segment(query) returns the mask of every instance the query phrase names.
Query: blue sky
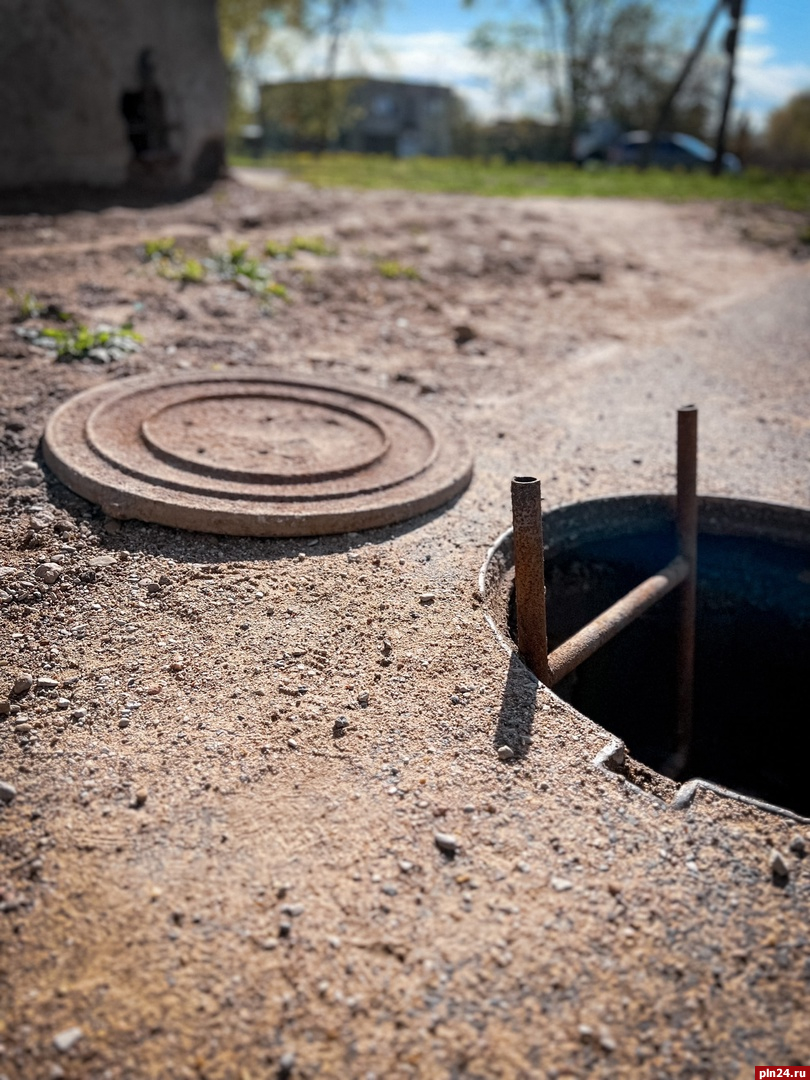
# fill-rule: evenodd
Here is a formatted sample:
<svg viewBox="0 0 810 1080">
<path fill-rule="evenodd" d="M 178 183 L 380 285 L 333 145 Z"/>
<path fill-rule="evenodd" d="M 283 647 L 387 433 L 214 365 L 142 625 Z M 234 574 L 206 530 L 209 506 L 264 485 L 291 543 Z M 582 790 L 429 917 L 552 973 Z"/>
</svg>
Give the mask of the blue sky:
<svg viewBox="0 0 810 1080">
<path fill-rule="evenodd" d="M 462 8 L 460 0 L 385 0 L 382 17 L 354 31 L 344 49 L 339 68 L 343 74 L 365 74 L 436 82 L 455 87 L 481 117 L 527 113 L 542 114 L 547 104 L 543 90 L 511 98 L 499 95 L 493 73 L 467 46 L 471 32 L 482 22 L 504 20 L 511 15 L 525 17 L 532 12 L 532 0 L 477 0 L 471 9 Z M 810 89 L 810 0 L 746 0 L 746 18 L 740 46 L 736 103 L 760 126 L 770 111 L 801 90 Z M 269 60 L 263 73 L 266 78 L 306 77 L 322 71 L 323 44 L 297 42 L 282 65 Z M 697 24 L 713 5 L 713 0 L 675 0 L 674 5 L 680 18 L 691 18 Z M 725 28 L 726 21 L 722 16 L 718 28 Z"/>
</svg>

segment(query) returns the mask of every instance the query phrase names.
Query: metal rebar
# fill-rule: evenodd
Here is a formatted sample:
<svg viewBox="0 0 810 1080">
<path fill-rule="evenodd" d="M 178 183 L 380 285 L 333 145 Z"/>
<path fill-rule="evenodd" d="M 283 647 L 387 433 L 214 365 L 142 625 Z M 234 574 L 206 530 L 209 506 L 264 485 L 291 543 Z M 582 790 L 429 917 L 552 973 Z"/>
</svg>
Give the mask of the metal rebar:
<svg viewBox="0 0 810 1080">
<path fill-rule="evenodd" d="M 693 721 L 696 605 L 698 511 L 697 506 L 697 452 L 698 410 L 693 404 L 678 409 L 677 434 L 677 478 L 676 519 L 679 555 L 688 563 L 688 571 L 680 593 L 677 670 L 678 674 L 676 760 L 681 769 L 685 766 L 690 753 Z"/>
<path fill-rule="evenodd" d="M 549 684 L 545 596 L 544 561 L 540 481 L 533 477 L 514 477 L 511 484 L 518 648 L 529 668 L 541 682 Z"/>
<path fill-rule="evenodd" d="M 594 619 L 551 653 L 548 659 L 550 681 L 548 685 L 553 686 L 578 666 L 611 639 L 686 579 L 688 572 L 688 563 L 683 557 L 677 556 L 672 562 L 656 574 L 651 576 Z"/>
</svg>

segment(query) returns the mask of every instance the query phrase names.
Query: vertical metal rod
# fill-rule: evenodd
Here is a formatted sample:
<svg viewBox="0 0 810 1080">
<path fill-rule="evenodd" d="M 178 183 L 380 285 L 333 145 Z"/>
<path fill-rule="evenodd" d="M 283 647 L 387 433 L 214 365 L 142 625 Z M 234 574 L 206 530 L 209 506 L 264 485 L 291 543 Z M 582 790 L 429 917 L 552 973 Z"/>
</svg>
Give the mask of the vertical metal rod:
<svg viewBox="0 0 810 1080">
<path fill-rule="evenodd" d="M 686 766 L 690 754 L 693 722 L 697 557 L 697 450 L 698 410 L 693 404 L 678 409 L 677 434 L 677 482 L 676 515 L 679 554 L 687 561 L 689 568 L 687 576 L 680 588 L 680 614 L 678 636 L 677 745 L 675 757 L 680 770 Z"/>
<path fill-rule="evenodd" d="M 538 679 L 548 685 L 549 677 L 546 623 L 544 563 L 540 480 L 533 477 L 514 477 L 511 484 L 518 648 L 530 669 Z"/>
</svg>

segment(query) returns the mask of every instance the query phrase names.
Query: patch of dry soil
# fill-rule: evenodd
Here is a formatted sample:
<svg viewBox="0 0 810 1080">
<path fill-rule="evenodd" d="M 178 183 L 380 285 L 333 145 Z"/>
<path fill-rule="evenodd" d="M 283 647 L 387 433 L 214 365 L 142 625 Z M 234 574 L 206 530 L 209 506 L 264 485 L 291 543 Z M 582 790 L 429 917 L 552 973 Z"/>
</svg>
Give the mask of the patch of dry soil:
<svg viewBox="0 0 810 1080">
<path fill-rule="evenodd" d="M 0 808 L 0 1076 L 13 1080 L 255 1079 L 259 1077 L 749 1077 L 755 1064 L 801 1064 L 810 1044 L 809 877 L 794 823 L 707 795 L 680 811 L 591 766 L 607 735 L 507 660 L 485 623 L 474 587 L 485 549 L 508 522 L 509 476 L 537 470 L 550 504 L 622 491 L 672 488 L 674 406 L 696 397 L 703 410 L 701 490 L 806 503 L 808 377 L 794 320 L 807 320 L 808 274 L 783 251 L 739 238 L 756 213 L 638 203 L 319 192 L 289 184 L 267 192 L 231 183 L 172 207 L 0 217 L 2 284 L 73 311 L 89 324 L 134 318 L 145 347 L 125 361 L 61 364 L 15 334 L 15 304 L 4 293 L 0 310 L 1 449 L 0 699 L 26 674 L 45 682 L 12 698 L 0 722 L 0 776 L 17 794 Z M 375 388 L 466 425 L 478 459 L 472 486 L 447 508 L 392 529 L 307 541 L 221 539 L 109 519 L 57 483 L 42 466 L 37 444 L 49 412 L 77 390 L 137 372 L 224 370 L 230 366 L 270 367 Z M 195 258 L 234 238 L 261 247 L 297 234 L 322 235 L 339 250 L 333 258 L 302 254 L 276 268 L 291 297 L 265 313 L 256 298 L 226 283 L 180 287 L 140 260 L 144 239 L 173 234 Z M 421 280 L 385 280 L 376 267 L 381 259 L 415 267 Z M 790 877 L 775 884 L 768 863 L 773 846 L 784 853 Z M 454 835 L 456 855 L 440 850 L 435 832 Z M 36 577 L 41 563 L 57 563 L 52 585 Z M 508 742 L 517 759 L 503 764 L 494 751 Z"/>
</svg>

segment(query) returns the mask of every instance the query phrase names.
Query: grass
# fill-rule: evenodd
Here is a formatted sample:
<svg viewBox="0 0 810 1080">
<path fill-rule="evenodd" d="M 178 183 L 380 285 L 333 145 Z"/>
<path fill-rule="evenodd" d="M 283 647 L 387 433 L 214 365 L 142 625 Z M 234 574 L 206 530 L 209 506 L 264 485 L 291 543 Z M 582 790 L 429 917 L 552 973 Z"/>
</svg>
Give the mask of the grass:
<svg viewBox="0 0 810 1080">
<path fill-rule="evenodd" d="M 87 326 L 80 324 L 69 328 L 61 329 L 47 328 L 36 330 L 24 330 L 21 335 L 26 337 L 34 344 L 55 352 L 57 361 L 64 362 L 88 358 L 100 363 L 122 358 L 125 354 L 137 351 L 143 338 L 132 330 L 130 323 L 120 327 L 99 326 L 96 330 L 90 330 Z"/>
<path fill-rule="evenodd" d="M 296 252 L 301 251 L 324 257 L 336 255 L 338 250 L 328 246 L 325 240 L 319 236 L 312 237 L 300 236 L 295 236 L 286 245 L 272 240 L 267 241 L 265 247 L 265 254 L 269 257 L 280 259 L 288 259 L 293 258 Z"/>
<path fill-rule="evenodd" d="M 307 154 L 270 155 L 258 160 L 239 156 L 230 158 L 233 165 L 274 167 L 286 170 L 292 178 L 320 187 L 347 187 L 361 189 L 400 189 L 424 192 L 464 193 L 491 196 L 534 196 L 609 197 L 674 201 L 733 200 L 774 204 L 797 210 L 810 211 L 810 174 L 776 175 L 752 167 L 740 175 L 725 175 L 716 178 L 702 172 L 682 172 L 650 169 L 642 173 L 633 168 L 578 169 L 574 165 L 521 162 L 509 165 L 500 160 L 445 158 L 420 158 L 398 159 L 382 155 L 331 153 L 318 156 Z"/>
<path fill-rule="evenodd" d="M 421 280 L 421 276 L 418 270 L 411 266 L 402 264 L 394 260 L 384 260 L 376 263 L 376 267 L 381 276 L 390 280 L 409 280 L 416 281 Z"/>
<path fill-rule="evenodd" d="M 72 320 L 72 315 L 62 309 L 59 305 L 51 303 L 42 304 L 30 290 L 21 295 L 14 288 L 9 288 L 7 292 L 12 301 L 18 306 L 13 321 L 23 322 L 29 319 L 44 318 L 54 319 L 63 322 Z"/>
</svg>

